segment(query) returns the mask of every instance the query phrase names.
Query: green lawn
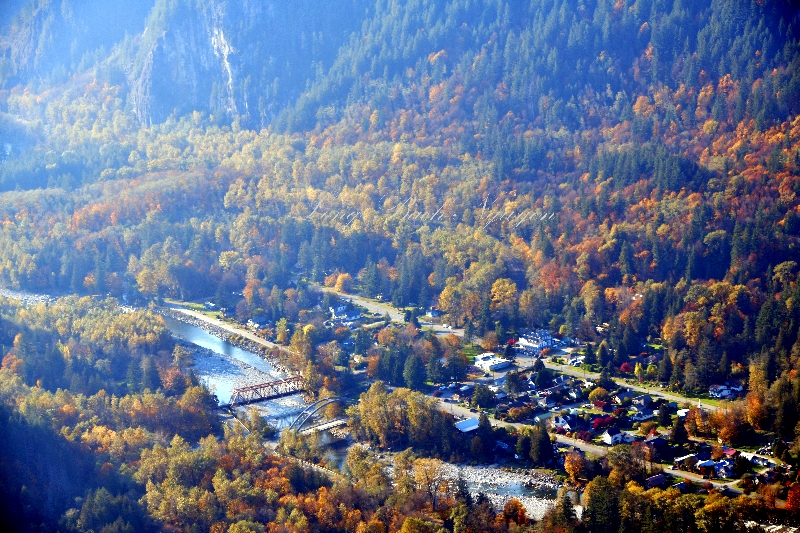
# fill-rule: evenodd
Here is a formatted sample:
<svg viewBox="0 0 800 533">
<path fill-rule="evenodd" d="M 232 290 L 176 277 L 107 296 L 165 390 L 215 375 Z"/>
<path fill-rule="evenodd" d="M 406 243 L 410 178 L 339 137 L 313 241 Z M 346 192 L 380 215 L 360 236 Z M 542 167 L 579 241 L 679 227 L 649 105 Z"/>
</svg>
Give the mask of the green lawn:
<svg viewBox="0 0 800 533">
<path fill-rule="evenodd" d="M 469 361 L 470 364 L 474 364 L 475 359 L 481 350 L 480 347 L 474 346 L 467 347 L 463 347 L 462 351 Z"/>
<path fill-rule="evenodd" d="M 648 389 L 652 389 L 655 394 L 661 392 L 685 398 L 688 403 L 696 405 L 698 400 L 702 402 L 705 405 L 710 405 L 718 408 L 726 401 L 713 398 L 706 394 L 689 394 L 679 391 L 675 391 L 660 387 L 660 382 L 647 382 L 649 381 L 639 382 L 638 380 L 630 378 L 626 378 L 623 380 L 625 384 L 632 385 Z"/>
<path fill-rule="evenodd" d="M 188 302 L 182 301 L 175 299 L 165 298 L 162 300 L 166 303 L 174 305 L 178 305 L 190 310 L 202 313 L 210 317 L 217 318 L 219 314 L 219 312 L 215 310 L 207 310 L 203 304 L 195 302 Z"/>
<path fill-rule="evenodd" d="M 696 405 L 699 399 L 704 405 L 710 405 L 719 408 L 722 404 L 725 401 L 712 398 L 708 394 L 694 395 L 688 395 L 685 393 L 681 392 L 665 391 L 671 394 L 683 397 L 691 404 Z"/>
</svg>

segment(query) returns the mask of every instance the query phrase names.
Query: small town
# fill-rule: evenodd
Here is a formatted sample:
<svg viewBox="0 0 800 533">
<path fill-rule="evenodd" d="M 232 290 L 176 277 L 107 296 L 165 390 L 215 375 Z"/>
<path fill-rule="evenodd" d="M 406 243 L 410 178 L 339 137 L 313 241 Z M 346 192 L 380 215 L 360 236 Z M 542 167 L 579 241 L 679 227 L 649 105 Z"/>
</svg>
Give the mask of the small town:
<svg viewBox="0 0 800 533">
<path fill-rule="evenodd" d="M 800 533 L 800 0 L 124 0 L 0 0 L 0 533 Z"/>
<path fill-rule="evenodd" d="M 440 408 L 453 416 L 455 428 L 468 439 L 476 435 L 483 422 L 506 431 L 492 433 L 494 441 L 488 443 L 495 461 L 515 469 L 529 465 L 527 454 L 520 454 L 521 428 L 544 427 L 553 445 L 552 464 L 540 465 L 560 471 L 578 490 L 586 479 L 580 467 L 588 457 L 601 458 L 621 444 L 630 460 L 640 465 L 644 488 L 673 488 L 683 493 L 719 490 L 729 494 L 748 494 L 766 486 L 797 477 L 791 466 L 777 459 L 787 443 L 744 434 L 746 422 L 720 415 L 721 401 L 732 401 L 747 394 L 740 379 L 728 379 L 724 383 L 710 385 L 702 397 L 683 397 L 665 387 L 658 377 L 664 354 L 657 345 L 643 345 L 641 354 L 624 362 L 613 379 L 601 365 L 603 348 L 585 343 L 540 329 L 523 330 L 493 351 L 476 350 L 460 381 L 430 382 L 420 388 L 440 403 Z M 365 303 L 362 298 L 343 295 L 328 309 L 330 318 L 324 324 L 331 329 L 345 328 L 355 333 L 385 317 L 354 302 Z M 447 315 L 435 307 L 404 310 L 403 319 L 438 335 L 463 335 L 463 331 L 441 321 Z M 355 342 L 350 337 L 340 344 L 357 376 L 365 380 L 361 387 L 374 382 L 365 369 L 367 358 L 353 353 Z M 258 334 L 270 336 L 272 324 L 263 319 L 249 319 L 244 326 Z M 607 324 L 595 327 L 600 339 Z M 376 346 L 380 345 L 376 329 L 372 339 Z M 206 310 L 216 307 L 207 303 Z"/>
</svg>

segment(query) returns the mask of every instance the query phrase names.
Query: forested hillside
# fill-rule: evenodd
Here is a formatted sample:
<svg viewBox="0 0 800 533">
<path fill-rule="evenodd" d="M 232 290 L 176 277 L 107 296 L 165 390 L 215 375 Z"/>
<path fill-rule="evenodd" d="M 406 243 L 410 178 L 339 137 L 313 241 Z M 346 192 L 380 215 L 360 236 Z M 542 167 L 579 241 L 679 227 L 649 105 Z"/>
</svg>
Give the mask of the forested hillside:
<svg viewBox="0 0 800 533">
<path fill-rule="evenodd" d="M 534 327 L 604 345 L 611 375 L 638 355 L 646 340 L 663 346 L 667 356 L 657 379 L 677 391 L 700 392 L 733 376 L 749 382 L 746 425 L 794 441 L 800 401 L 800 268 L 800 17 L 791 1 L 573 0 L 397 0 L 281 3 L 166 0 L 117 3 L 32 1 L 0 7 L 0 285 L 53 294 L 110 295 L 138 306 L 164 298 L 211 299 L 243 319 L 262 315 L 299 333 L 311 320 L 307 283 L 326 284 L 405 305 L 438 306 L 448 323 L 505 340 L 521 329 Z M 100 388 L 123 395 L 126 360 L 109 359 L 109 372 L 14 370 L 27 384 L 97 395 Z M 311 345 L 306 357 L 333 375 L 333 365 Z M 411 350 L 391 350 L 401 369 Z M 790 447 L 789 460 L 800 461 L 800 446 Z"/>
<path fill-rule="evenodd" d="M 380 275 L 368 292 L 382 293 L 396 304 L 439 302 L 458 325 L 470 319 L 479 330 L 547 325 L 569 335 L 609 321 L 614 347 L 629 328 L 629 350 L 646 337 L 662 336 L 683 360 L 695 362 L 704 338 L 714 355 L 745 365 L 783 330 L 772 358 L 786 359 L 798 335 L 793 308 L 784 304 L 793 292 L 798 228 L 798 90 L 796 13 L 785 4 L 578 3 L 378 2 L 339 52 L 329 72 L 318 71 L 305 93 L 266 130 L 254 131 L 200 109 L 150 125 L 136 119 L 136 85 L 98 80 L 104 61 L 53 87 L 16 84 L 5 96 L 7 130 L 25 131 L 26 149 L 3 162 L 3 280 L 11 286 L 41 291 L 104 293 L 131 298 L 220 296 L 223 300 L 247 287 L 249 309 L 282 307 L 272 288 L 283 291 L 295 269 L 317 282 L 336 269 L 355 278 L 376 264 Z M 491 287 L 505 282 L 515 304 L 501 306 Z M 183 4 L 157 5 L 148 20 L 165 19 Z"/>
</svg>

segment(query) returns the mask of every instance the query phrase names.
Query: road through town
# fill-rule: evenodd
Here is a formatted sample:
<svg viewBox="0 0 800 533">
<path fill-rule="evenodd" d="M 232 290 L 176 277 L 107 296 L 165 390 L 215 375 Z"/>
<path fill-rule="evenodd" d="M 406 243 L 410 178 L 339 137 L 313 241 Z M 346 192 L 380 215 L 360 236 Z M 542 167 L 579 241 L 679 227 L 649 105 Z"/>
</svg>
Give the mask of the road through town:
<svg viewBox="0 0 800 533">
<path fill-rule="evenodd" d="M 605 456 L 608 452 L 608 447 L 598 445 L 571 438 L 561 435 L 555 434 L 556 441 L 564 445 L 576 448 L 586 453 L 592 454 L 596 456 Z M 441 410 L 462 418 L 467 418 L 480 416 L 478 414 L 471 411 L 467 408 L 440 399 L 439 401 Z M 699 475 L 670 468 L 664 468 L 664 472 L 675 477 L 690 480 L 696 483 L 704 483 L 708 481 L 704 479 Z M 525 426 L 527 424 L 505 422 L 490 418 L 489 419 L 493 427 L 504 427 L 509 426 L 517 428 Z M 740 490 L 734 487 L 734 482 L 721 483 L 711 481 L 712 485 L 717 488 L 724 488 L 735 493 L 741 493 Z"/>
<path fill-rule="evenodd" d="M 317 289 L 333 294 L 342 299 L 349 301 L 374 313 L 384 315 L 388 313 L 391 320 L 395 322 L 403 322 L 404 318 L 402 313 L 396 309 L 388 302 L 380 302 L 356 295 L 348 294 L 337 291 L 332 288 L 319 285 L 314 285 Z M 686 403 L 697 404 L 703 409 L 709 411 L 717 410 L 716 406 L 667 392 L 662 389 L 654 387 L 645 387 L 628 383 L 621 379 L 612 378 L 618 385 L 633 390 L 674 401 L 681 405 Z M 566 365 L 560 365 L 550 362 L 544 362 L 547 368 L 575 377 L 587 378 L 595 381 L 600 378 L 600 373 L 594 373 Z M 422 316 L 419 321 L 423 329 L 430 329 L 439 334 L 453 334 L 463 338 L 463 329 L 457 328 L 450 329 L 440 325 L 426 322 Z M 517 357 L 517 365 L 522 368 L 533 365 L 534 358 L 526 357 Z M 505 372 L 497 372 L 496 376 L 501 377 Z M 480 338 L 474 340 L 480 343 Z"/>
</svg>

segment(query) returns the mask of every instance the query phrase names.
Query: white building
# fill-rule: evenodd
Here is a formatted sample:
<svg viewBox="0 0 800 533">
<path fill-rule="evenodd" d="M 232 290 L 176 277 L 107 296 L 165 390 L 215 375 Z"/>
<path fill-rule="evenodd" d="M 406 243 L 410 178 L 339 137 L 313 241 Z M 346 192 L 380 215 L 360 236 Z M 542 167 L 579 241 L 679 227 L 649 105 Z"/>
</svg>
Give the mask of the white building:
<svg viewBox="0 0 800 533">
<path fill-rule="evenodd" d="M 709 395 L 714 398 L 721 398 L 719 399 L 729 398 L 735 394 L 725 385 L 712 385 L 709 389 Z"/>
<path fill-rule="evenodd" d="M 553 347 L 555 343 L 549 331 L 545 330 L 532 330 L 521 332 L 517 343 L 521 348 L 532 350 L 538 353 L 545 348 Z"/>
<path fill-rule="evenodd" d="M 486 372 L 499 370 L 510 366 L 511 361 L 497 357 L 494 353 L 488 352 L 475 357 L 475 366 Z"/>
<path fill-rule="evenodd" d="M 623 436 L 619 429 L 615 428 L 608 428 L 601 436 L 602 439 L 606 444 L 611 445 L 620 444 L 623 440 Z"/>
</svg>

